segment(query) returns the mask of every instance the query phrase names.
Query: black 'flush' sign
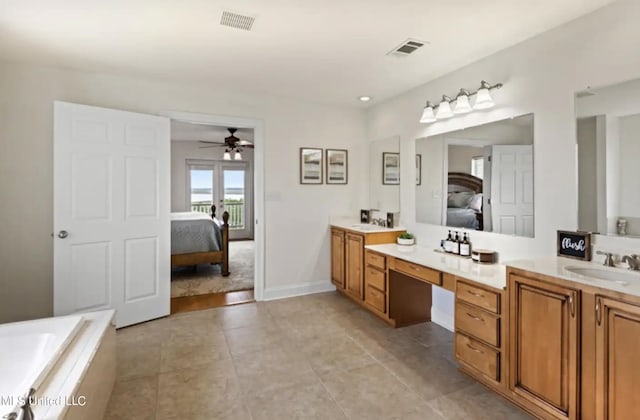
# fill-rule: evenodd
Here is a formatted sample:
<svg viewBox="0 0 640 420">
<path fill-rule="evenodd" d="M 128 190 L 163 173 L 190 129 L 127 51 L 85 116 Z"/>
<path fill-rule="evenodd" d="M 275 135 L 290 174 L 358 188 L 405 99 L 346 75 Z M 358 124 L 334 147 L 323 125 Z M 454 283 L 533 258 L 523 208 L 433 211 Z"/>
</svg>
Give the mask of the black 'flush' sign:
<svg viewBox="0 0 640 420">
<path fill-rule="evenodd" d="M 588 232 L 559 231 L 557 233 L 557 255 L 560 256 L 589 261 L 591 260 L 591 234 Z"/>
</svg>

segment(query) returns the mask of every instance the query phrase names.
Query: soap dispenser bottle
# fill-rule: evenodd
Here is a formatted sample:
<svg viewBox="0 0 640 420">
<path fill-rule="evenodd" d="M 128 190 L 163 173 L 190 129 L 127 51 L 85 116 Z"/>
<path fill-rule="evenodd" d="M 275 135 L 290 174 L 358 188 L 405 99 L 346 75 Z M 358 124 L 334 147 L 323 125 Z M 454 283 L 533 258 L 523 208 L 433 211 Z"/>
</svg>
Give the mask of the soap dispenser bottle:
<svg viewBox="0 0 640 420">
<path fill-rule="evenodd" d="M 460 245 L 460 255 L 465 257 L 469 257 L 471 254 L 471 245 L 468 238 L 466 231 L 464 234 L 462 243 Z"/>
</svg>

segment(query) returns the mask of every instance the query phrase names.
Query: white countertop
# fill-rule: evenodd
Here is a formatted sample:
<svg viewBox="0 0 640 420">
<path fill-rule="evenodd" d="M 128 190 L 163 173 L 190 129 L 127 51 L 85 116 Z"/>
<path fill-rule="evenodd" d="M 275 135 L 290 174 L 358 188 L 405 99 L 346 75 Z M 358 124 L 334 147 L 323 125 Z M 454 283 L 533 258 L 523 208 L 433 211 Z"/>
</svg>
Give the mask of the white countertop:
<svg viewBox="0 0 640 420">
<path fill-rule="evenodd" d="M 566 280 L 573 282 L 603 289 L 615 291 L 636 296 L 640 296 L 640 272 L 632 272 L 624 268 L 620 268 L 606 267 L 601 264 L 560 257 L 547 257 L 543 258 L 509 261 L 505 265 L 512 267 Z M 619 273 L 630 274 L 632 281 L 620 283 L 614 281 L 604 280 L 573 273 L 566 269 L 570 267 L 580 267 L 605 270 Z"/>
<path fill-rule="evenodd" d="M 506 289 L 506 269 L 505 265 L 499 264 L 481 264 L 475 263 L 469 258 L 463 258 L 458 256 L 450 255 L 430 249 L 417 246 L 405 246 L 394 244 L 383 244 L 379 245 L 367 245 L 365 248 L 400 259 L 431 268 L 443 272 L 465 278 L 484 285 L 498 289 Z"/>
<path fill-rule="evenodd" d="M 340 221 L 333 221 L 329 224 L 332 227 L 349 230 L 363 234 L 372 233 L 395 232 L 401 232 L 407 229 L 403 227 L 399 227 L 391 228 L 383 227 L 371 224 L 364 224 L 357 221 L 342 220 Z M 367 228 L 363 228 L 364 225 Z"/>
</svg>

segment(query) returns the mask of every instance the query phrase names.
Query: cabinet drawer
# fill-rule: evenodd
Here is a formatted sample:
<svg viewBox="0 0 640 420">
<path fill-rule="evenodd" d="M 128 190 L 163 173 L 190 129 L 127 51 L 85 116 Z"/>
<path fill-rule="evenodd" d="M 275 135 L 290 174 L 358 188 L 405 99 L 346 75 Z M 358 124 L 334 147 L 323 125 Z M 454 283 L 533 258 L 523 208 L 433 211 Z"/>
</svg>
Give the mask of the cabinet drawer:
<svg viewBox="0 0 640 420">
<path fill-rule="evenodd" d="M 483 344 L 460 333 L 456 333 L 455 340 L 455 350 L 456 358 L 490 378 L 499 382 L 499 363 L 500 353 Z"/>
<path fill-rule="evenodd" d="M 436 285 L 441 285 L 442 281 L 441 274 L 440 272 L 420 265 L 397 259 L 395 261 L 395 270 L 416 278 L 417 278 Z"/>
<path fill-rule="evenodd" d="M 485 290 L 460 281 L 458 281 L 456 285 L 456 297 L 459 299 L 497 314 L 500 314 L 500 294 Z"/>
<path fill-rule="evenodd" d="M 468 334 L 473 337 L 483 341 L 491 345 L 498 347 L 500 346 L 500 318 L 485 311 L 463 303 L 456 300 L 455 307 L 455 324 L 456 328 Z"/>
<path fill-rule="evenodd" d="M 365 287 L 365 302 L 370 306 L 380 312 L 386 313 L 386 295 L 382 292 L 371 286 L 368 283 Z"/>
<path fill-rule="evenodd" d="M 383 292 L 386 292 L 385 272 L 370 266 L 367 266 L 366 270 L 365 279 L 367 284 L 376 288 Z"/>
<path fill-rule="evenodd" d="M 383 256 L 372 252 L 367 250 L 365 256 L 366 264 L 375 267 L 379 268 L 383 271 L 386 267 L 386 258 Z"/>
</svg>

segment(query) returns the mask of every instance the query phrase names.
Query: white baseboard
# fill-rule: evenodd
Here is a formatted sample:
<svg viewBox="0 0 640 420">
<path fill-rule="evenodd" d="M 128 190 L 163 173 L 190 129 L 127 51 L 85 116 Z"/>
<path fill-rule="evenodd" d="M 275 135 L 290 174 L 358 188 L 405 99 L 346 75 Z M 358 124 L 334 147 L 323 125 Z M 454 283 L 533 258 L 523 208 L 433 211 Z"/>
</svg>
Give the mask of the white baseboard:
<svg viewBox="0 0 640 420">
<path fill-rule="evenodd" d="M 262 300 L 266 301 L 311 294 L 334 291 L 336 290 L 335 286 L 329 281 L 318 282 L 303 284 L 266 288 L 263 293 Z"/>
<path fill-rule="evenodd" d="M 449 330 L 450 331 L 454 332 L 454 320 L 452 315 L 444 312 L 432 306 L 431 313 L 431 321 Z"/>
</svg>

